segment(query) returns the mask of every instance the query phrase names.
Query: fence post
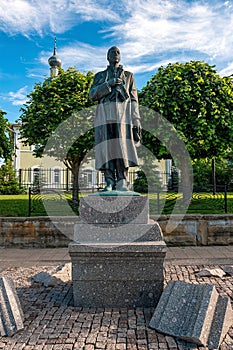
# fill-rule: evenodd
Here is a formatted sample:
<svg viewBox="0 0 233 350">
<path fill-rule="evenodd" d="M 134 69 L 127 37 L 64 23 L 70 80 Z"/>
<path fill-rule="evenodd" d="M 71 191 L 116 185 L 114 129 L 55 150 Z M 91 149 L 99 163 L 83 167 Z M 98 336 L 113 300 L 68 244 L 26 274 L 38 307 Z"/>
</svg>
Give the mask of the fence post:
<svg viewBox="0 0 233 350">
<path fill-rule="evenodd" d="M 19 174 L 18 178 L 20 186 L 22 183 L 22 169 L 19 169 Z"/>
<path fill-rule="evenodd" d="M 29 196 L 28 201 L 28 217 L 30 217 L 31 213 L 31 187 L 29 187 L 29 193 L 28 191 Z"/>
<path fill-rule="evenodd" d="M 212 174 L 213 190 L 213 195 L 217 194 L 216 193 L 216 173 L 215 162 L 215 158 L 212 158 Z"/>
<path fill-rule="evenodd" d="M 158 214 L 160 214 L 160 194 L 158 189 L 157 191 L 157 202 Z"/>
<path fill-rule="evenodd" d="M 224 187 L 224 210 L 226 214 L 228 212 L 227 203 L 227 184 L 225 184 Z"/>
<path fill-rule="evenodd" d="M 69 170 L 70 169 L 66 168 L 66 189 L 67 193 L 69 189 Z"/>
</svg>

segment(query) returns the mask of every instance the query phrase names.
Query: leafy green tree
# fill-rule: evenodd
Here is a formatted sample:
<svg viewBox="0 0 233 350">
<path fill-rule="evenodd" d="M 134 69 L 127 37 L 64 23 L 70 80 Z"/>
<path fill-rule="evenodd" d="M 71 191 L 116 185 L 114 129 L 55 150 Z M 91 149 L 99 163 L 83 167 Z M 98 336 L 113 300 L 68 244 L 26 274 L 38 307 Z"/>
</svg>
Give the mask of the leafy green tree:
<svg viewBox="0 0 233 350">
<path fill-rule="evenodd" d="M 223 156 L 228 152 L 232 144 L 233 138 L 233 81 L 232 77 L 220 77 L 216 72 L 215 68 L 204 62 L 198 61 L 191 61 L 186 63 L 180 63 L 170 64 L 166 67 L 159 68 L 157 73 L 148 82 L 139 95 L 140 103 L 158 113 L 154 126 L 158 133 L 159 127 L 163 133 L 163 124 L 161 127 L 159 114 L 172 123 L 182 139 L 185 143 L 187 149 L 192 159 L 198 159 L 211 158 Z M 156 154 L 158 158 L 166 158 L 170 155 L 165 147 L 148 132 L 144 132 L 143 137 L 143 143 L 148 147 Z M 150 119 L 150 114 L 146 114 L 146 118 Z M 169 132 L 167 137 L 169 140 Z"/>
<path fill-rule="evenodd" d="M 4 165 L 0 168 L 0 194 L 5 194 L 3 195 L 10 194 L 20 194 L 25 192 L 25 190 L 20 184 L 15 171 L 13 167 L 11 159 L 8 159 Z"/>
<path fill-rule="evenodd" d="M 197 186 L 203 188 L 207 188 L 209 187 L 205 185 L 212 183 L 212 165 L 211 160 L 206 158 L 207 159 L 198 159 L 194 160 L 193 164 L 194 178 L 194 186 Z M 233 182 L 233 169 L 232 165 L 233 163 L 230 159 L 225 159 L 221 157 L 217 157 L 215 163 L 216 167 L 215 172 L 216 170 L 216 185 L 221 185 L 226 184 L 228 188 L 228 190 L 232 190 Z"/>
<path fill-rule="evenodd" d="M 36 157 L 41 157 L 45 152 L 64 162 L 65 165 L 72 171 L 73 177 L 73 200 L 77 202 L 79 193 L 78 184 L 78 175 L 80 166 L 88 150 L 93 147 L 94 141 L 93 130 L 90 129 L 92 125 L 91 112 L 86 111 L 82 112 L 85 109 L 89 107 L 93 104 L 89 98 L 89 90 L 93 80 L 93 72 L 81 73 L 73 68 L 69 68 L 65 71 L 61 69 L 57 77 L 46 79 L 44 82 L 36 83 L 32 92 L 28 95 L 28 99 L 21 111 L 20 122 L 22 123 L 21 132 L 22 138 L 26 144 L 32 145 L 36 145 L 34 153 Z M 69 137 L 77 129 L 84 128 L 90 130 L 73 141 L 72 145 Z M 69 120 L 63 133 L 56 132 L 57 128 L 66 120 Z M 47 144 L 52 134 L 57 146 Z M 68 146 L 68 152 L 64 152 Z"/>
<path fill-rule="evenodd" d="M 0 111 L 0 158 L 3 158 L 6 162 L 6 160 L 11 158 L 13 151 L 13 140 L 11 136 L 10 125 L 8 121 L 4 116 L 6 113 L 1 110 Z"/>
</svg>

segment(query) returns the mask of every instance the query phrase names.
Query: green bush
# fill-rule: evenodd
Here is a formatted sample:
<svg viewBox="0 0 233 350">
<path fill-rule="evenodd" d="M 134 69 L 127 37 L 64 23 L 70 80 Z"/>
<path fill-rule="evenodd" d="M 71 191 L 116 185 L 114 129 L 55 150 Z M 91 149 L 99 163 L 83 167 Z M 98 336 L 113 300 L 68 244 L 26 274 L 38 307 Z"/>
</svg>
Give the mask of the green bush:
<svg viewBox="0 0 233 350">
<path fill-rule="evenodd" d="M 25 193 L 25 189 L 21 186 L 12 165 L 11 161 L 7 161 L 0 169 L 0 194 L 8 195 L 13 194 L 20 194 Z"/>
<path fill-rule="evenodd" d="M 193 165 L 194 181 L 194 186 L 203 187 L 207 186 L 213 183 L 212 174 L 212 168 L 211 159 L 201 159 L 193 161 Z M 226 184 L 228 186 L 228 190 L 232 190 L 233 172 L 232 161 L 222 158 L 216 158 L 215 162 L 216 184 L 218 185 L 222 185 Z"/>
<path fill-rule="evenodd" d="M 144 166 L 141 170 L 137 171 L 137 177 L 134 181 L 133 186 L 134 191 L 141 193 L 154 193 L 161 190 L 162 186 L 162 183 L 160 177 L 160 172 L 159 172 L 155 169 L 148 167 Z"/>
<path fill-rule="evenodd" d="M 141 170 L 139 171 L 137 171 L 137 177 L 134 181 L 133 186 L 134 191 L 141 193 L 148 193 L 148 184 L 147 179 L 144 172 Z"/>
</svg>

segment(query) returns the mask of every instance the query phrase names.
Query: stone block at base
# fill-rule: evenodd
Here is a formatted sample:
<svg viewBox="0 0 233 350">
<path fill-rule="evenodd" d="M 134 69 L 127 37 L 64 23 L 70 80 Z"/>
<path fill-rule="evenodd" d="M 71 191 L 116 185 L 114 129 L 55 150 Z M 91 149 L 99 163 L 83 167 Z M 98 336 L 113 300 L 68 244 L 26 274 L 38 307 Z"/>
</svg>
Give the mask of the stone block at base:
<svg viewBox="0 0 233 350">
<path fill-rule="evenodd" d="M 90 243 L 87 245 L 73 242 L 69 246 L 69 253 L 71 257 L 72 265 L 73 294 L 74 298 L 74 306 L 91 307 L 151 307 L 156 306 L 163 290 L 164 277 L 163 270 L 163 264 L 166 252 L 166 245 L 163 240 L 151 240 L 152 231 L 140 241 L 120 243 Z M 151 239 L 146 241 L 146 238 Z"/>
<path fill-rule="evenodd" d="M 151 220 L 149 224 L 129 224 L 125 225 L 97 224 L 87 224 L 81 221 L 74 225 L 74 241 L 83 244 L 88 245 L 97 244 L 123 244 L 135 241 L 163 241 L 163 238 L 161 230 L 159 226 L 156 222 Z"/>
<path fill-rule="evenodd" d="M 81 220 L 89 224 L 115 224 L 119 225 L 132 223 L 131 224 L 139 223 L 140 224 L 147 224 L 149 217 L 149 204 L 148 197 L 144 196 L 85 196 L 80 199 L 79 212 Z"/>
<path fill-rule="evenodd" d="M 124 196 L 120 194 L 115 196 L 88 196 L 81 198 L 79 208 L 80 220 L 74 227 L 74 242 L 69 245 L 69 252 L 72 263 L 72 273 L 74 306 L 83 307 L 152 307 L 157 304 L 163 289 L 164 278 L 163 265 L 166 252 L 166 245 L 163 239 L 162 232 L 157 222 L 149 219 L 149 211 L 148 198 L 144 196 Z"/>
</svg>

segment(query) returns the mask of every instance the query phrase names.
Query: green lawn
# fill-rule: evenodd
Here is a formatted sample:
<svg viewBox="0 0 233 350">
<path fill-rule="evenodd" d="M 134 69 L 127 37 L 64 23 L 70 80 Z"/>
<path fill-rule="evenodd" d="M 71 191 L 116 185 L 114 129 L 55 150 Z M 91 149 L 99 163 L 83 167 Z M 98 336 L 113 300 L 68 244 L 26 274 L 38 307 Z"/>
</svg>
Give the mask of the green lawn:
<svg viewBox="0 0 233 350">
<path fill-rule="evenodd" d="M 194 214 L 198 213 L 205 214 L 225 214 L 225 203 L 223 194 L 217 193 L 215 196 L 211 193 L 194 193 L 190 204 L 187 210 L 187 206 L 183 205 L 182 195 L 175 193 L 163 193 L 159 195 L 159 200 L 157 194 L 153 194 L 149 196 L 150 200 L 150 214 L 155 215 L 159 213 L 165 214 L 178 213 L 187 213 Z M 227 193 L 227 213 L 233 213 L 233 193 Z M 176 211 L 173 213 L 174 205 L 176 205 Z"/>
<path fill-rule="evenodd" d="M 210 193 L 200 193 L 195 195 L 189 208 L 187 213 L 218 214 L 224 214 L 224 199 L 218 195 L 214 196 Z M 179 206 L 176 213 L 184 213 L 187 211 L 182 208 L 182 196 L 178 195 L 175 193 L 162 193 L 159 197 L 159 202 L 157 194 L 149 194 L 150 204 L 150 215 L 157 215 L 158 213 L 167 214 L 172 213 L 175 203 Z M 24 194 L 25 195 L 0 195 L 0 216 L 15 217 L 19 217 L 28 216 L 28 195 Z M 52 195 L 48 195 L 51 205 L 50 207 L 54 208 L 54 213 L 50 215 L 70 215 L 65 213 L 65 209 L 67 205 L 64 201 L 59 202 L 54 199 L 54 203 Z M 32 202 L 32 211 L 31 216 L 42 216 L 47 215 L 46 211 L 41 200 L 33 201 Z M 228 213 L 233 213 L 233 193 L 228 193 L 227 196 Z M 70 194 L 65 198 L 71 199 Z"/>
<path fill-rule="evenodd" d="M 28 197 L 27 193 L 22 195 L 0 195 L 0 216 L 6 216 L 10 217 L 11 215 L 12 217 L 27 216 L 28 214 Z"/>
</svg>

